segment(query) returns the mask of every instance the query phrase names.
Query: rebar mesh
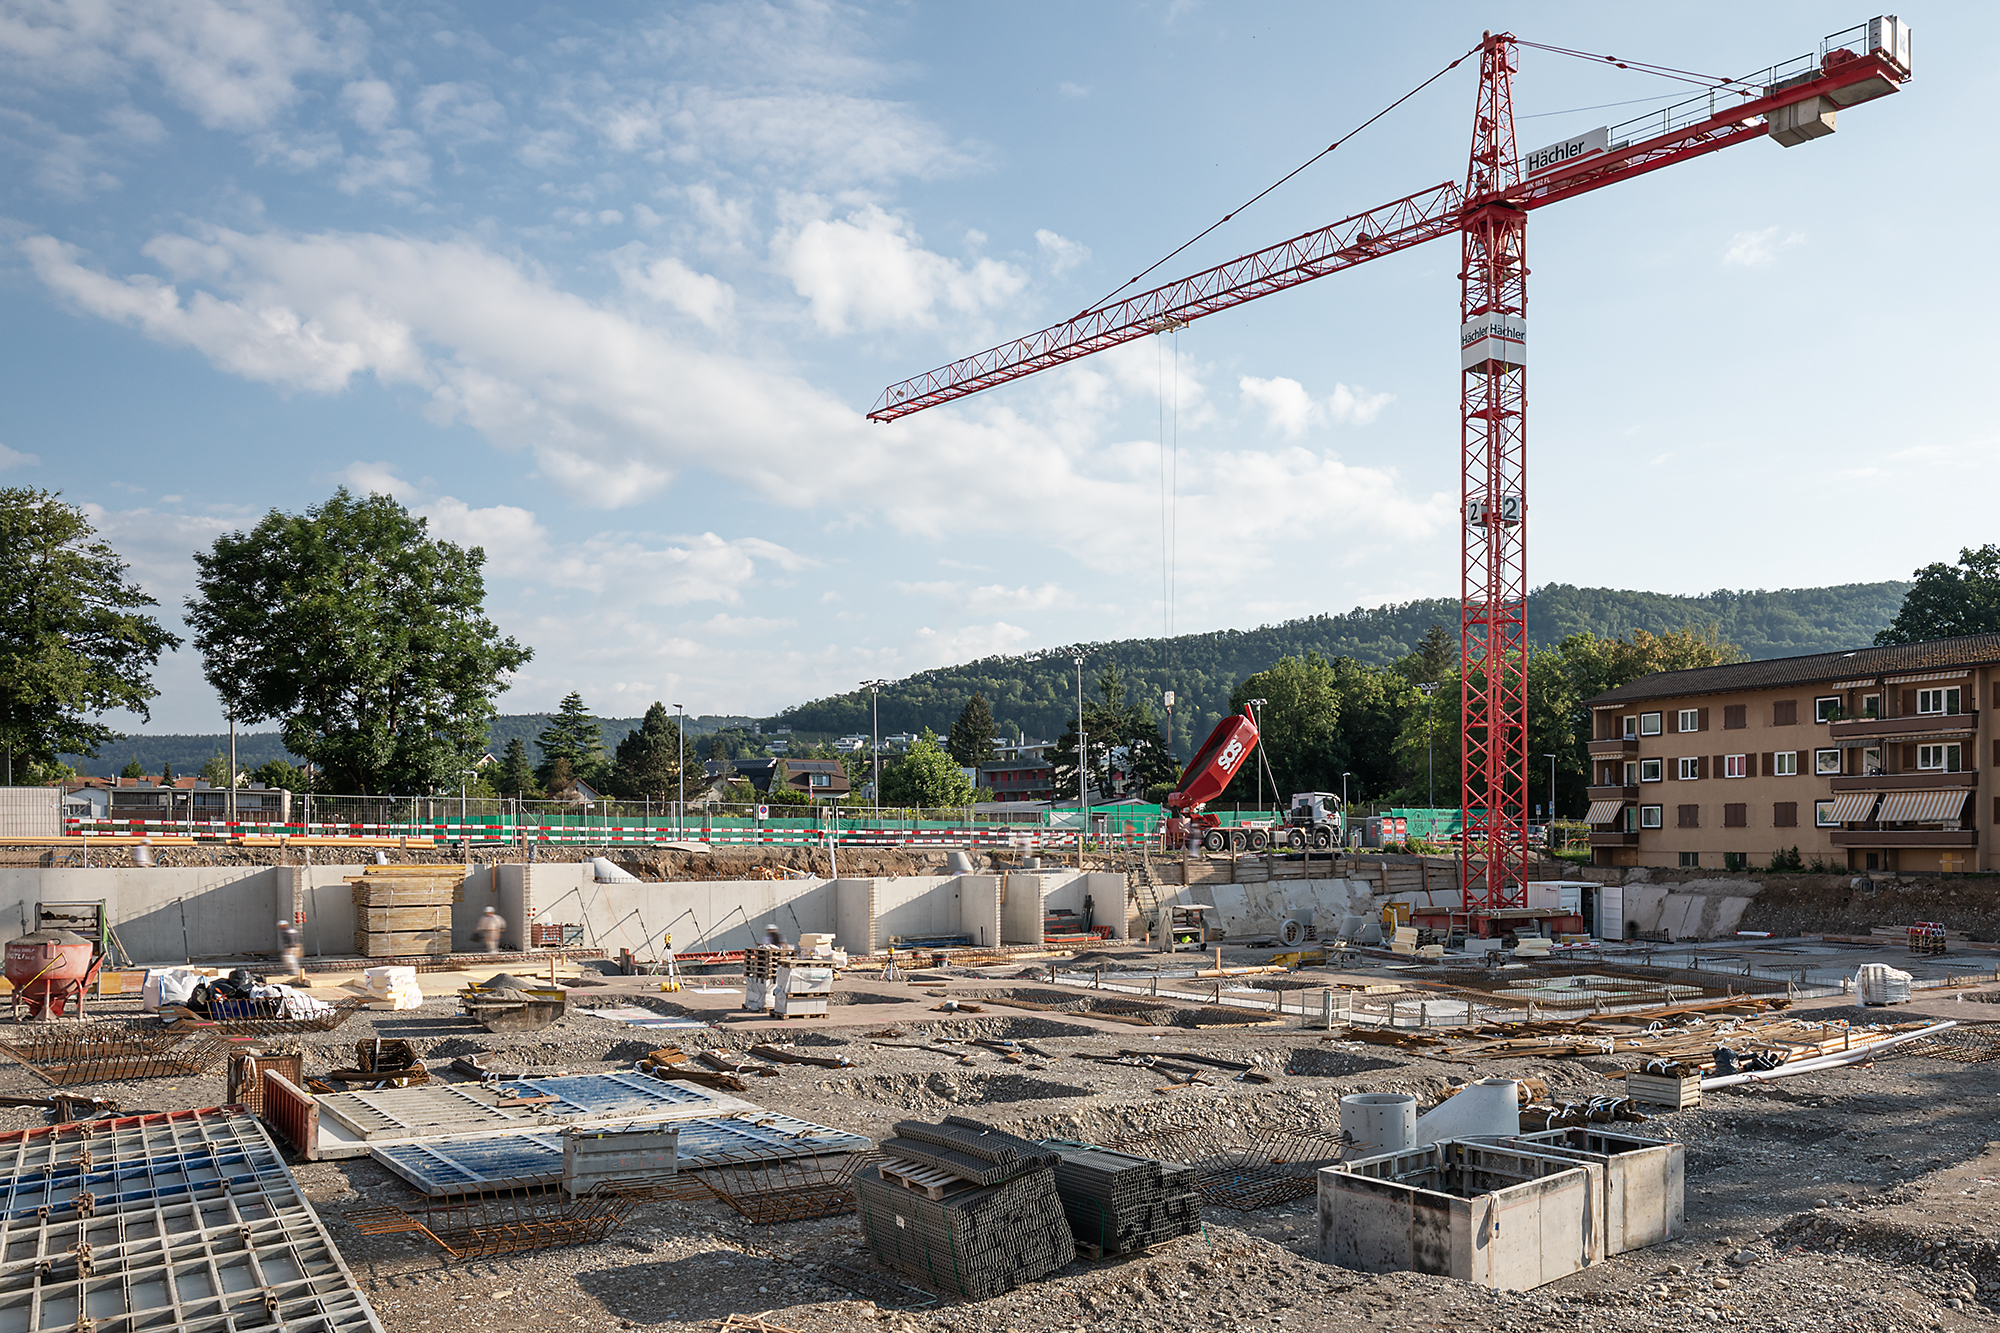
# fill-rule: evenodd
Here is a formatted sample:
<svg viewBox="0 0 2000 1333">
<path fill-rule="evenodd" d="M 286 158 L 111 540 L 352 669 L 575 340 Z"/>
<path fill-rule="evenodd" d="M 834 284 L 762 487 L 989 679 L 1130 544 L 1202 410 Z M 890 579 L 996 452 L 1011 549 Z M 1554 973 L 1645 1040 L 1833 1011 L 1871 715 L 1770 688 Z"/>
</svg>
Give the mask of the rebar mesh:
<svg viewBox="0 0 2000 1333">
<path fill-rule="evenodd" d="M 208 1031 L 184 1032 L 139 1029 L 114 1022 L 66 1027 L 23 1028 L 0 1040 L 0 1053 L 21 1064 L 43 1082 L 58 1086 L 97 1082 L 194 1075 L 209 1072 L 227 1052 L 227 1044 Z"/>
<path fill-rule="evenodd" d="M 856 1211 L 855 1175 L 864 1167 L 879 1162 L 881 1153 L 866 1152 L 803 1158 L 772 1156 L 754 1161 L 728 1164 L 690 1173 L 715 1197 L 756 1225 L 770 1225 L 835 1216 Z"/>
<path fill-rule="evenodd" d="M 1339 1160 L 1350 1140 L 1344 1135 L 1297 1130 L 1253 1131 L 1202 1126 L 1169 1130 L 1127 1138 L 1105 1146 L 1123 1152 L 1194 1167 L 1197 1190 L 1202 1202 L 1244 1212 L 1315 1194 L 1317 1188 L 1316 1171 Z"/>
<path fill-rule="evenodd" d="M 236 1017 L 207 1020 L 193 1020 L 198 1026 L 182 1030 L 207 1031 L 233 1035 L 280 1037 L 295 1034 L 335 1031 L 366 1006 L 366 1000 L 344 999 L 332 1002 L 332 1011 L 310 1019 L 294 1019 L 279 1017 Z"/>
<path fill-rule="evenodd" d="M 349 1214 L 349 1219 L 363 1235 L 421 1232 L 454 1259 L 479 1259 L 601 1240 L 632 1214 L 639 1200 L 614 1188 L 573 1197 L 557 1187 L 536 1187 L 476 1195 L 462 1195 L 418 1205 L 409 1210 L 393 1204 Z"/>
</svg>

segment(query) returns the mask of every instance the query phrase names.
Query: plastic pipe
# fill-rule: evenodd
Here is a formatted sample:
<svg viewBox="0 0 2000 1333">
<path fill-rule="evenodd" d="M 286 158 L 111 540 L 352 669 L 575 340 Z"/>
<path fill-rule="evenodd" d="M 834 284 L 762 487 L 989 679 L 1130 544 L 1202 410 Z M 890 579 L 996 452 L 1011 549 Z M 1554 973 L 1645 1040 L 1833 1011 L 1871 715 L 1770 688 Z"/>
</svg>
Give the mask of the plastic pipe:
<svg viewBox="0 0 2000 1333">
<path fill-rule="evenodd" d="M 1877 1052 L 1905 1042 L 1933 1035 L 1958 1025 L 1955 1021 L 1943 1021 L 1930 1026 L 1846 1051 L 1782 1065 L 1772 1070 L 1750 1072 L 1703 1079 L 1701 1087 L 1704 1092 L 1754 1081 L 1768 1081 L 1776 1078 L 1840 1067 L 1870 1058 Z"/>
</svg>

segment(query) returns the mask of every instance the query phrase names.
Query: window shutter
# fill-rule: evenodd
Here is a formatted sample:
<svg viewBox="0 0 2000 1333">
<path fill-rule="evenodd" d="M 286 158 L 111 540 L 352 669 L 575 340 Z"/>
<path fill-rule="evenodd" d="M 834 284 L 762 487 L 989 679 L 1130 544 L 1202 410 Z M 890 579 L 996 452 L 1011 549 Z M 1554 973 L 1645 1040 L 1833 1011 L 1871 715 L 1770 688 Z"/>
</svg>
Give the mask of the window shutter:
<svg viewBox="0 0 2000 1333">
<path fill-rule="evenodd" d="M 1906 744 L 1901 747 L 1903 752 L 1902 767 L 1904 771 L 1914 771 L 1917 763 L 1917 746 L 1913 744 Z"/>
<path fill-rule="evenodd" d="M 1902 690 L 1902 715 L 1909 716 L 1917 713 L 1917 691 L 1913 688 Z"/>
<path fill-rule="evenodd" d="M 1772 776 L 1776 774 L 1775 757 L 1774 752 L 1764 752 L 1761 756 L 1761 775 L 1766 776 Z"/>
<path fill-rule="evenodd" d="M 1992 742 L 1993 750 L 1993 764 L 1996 768 L 2000 768 L 2000 739 L 1996 739 Z"/>
<path fill-rule="evenodd" d="M 1709 777 L 1709 762 L 1707 756 L 1699 756 L 1697 762 L 1697 777 L 1701 779 L 1705 779 Z"/>
<path fill-rule="evenodd" d="M 1667 709 L 1666 714 L 1666 730 L 1668 734 L 1679 734 L 1679 714 L 1677 709 Z"/>
<path fill-rule="evenodd" d="M 1697 731 L 1706 731 L 1709 726 L 1709 709 L 1704 707 L 1698 710 Z"/>
<path fill-rule="evenodd" d="M 1726 763 L 1726 757 L 1722 755 L 1715 755 L 1712 772 L 1714 777 L 1719 778 L 1727 777 Z"/>
</svg>

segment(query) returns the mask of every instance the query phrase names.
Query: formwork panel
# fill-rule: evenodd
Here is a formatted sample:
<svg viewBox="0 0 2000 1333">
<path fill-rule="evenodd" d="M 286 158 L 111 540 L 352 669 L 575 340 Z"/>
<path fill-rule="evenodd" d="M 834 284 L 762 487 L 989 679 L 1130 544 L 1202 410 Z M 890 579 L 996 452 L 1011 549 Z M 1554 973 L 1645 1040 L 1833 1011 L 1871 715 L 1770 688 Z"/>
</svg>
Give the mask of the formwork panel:
<svg viewBox="0 0 2000 1333">
<path fill-rule="evenodd" d="M 380 1333 L 382 1327 L 258 1121 L 236 1108 L 215 1108 L 0 1134 L 0 1169 L 14 1168 L 0 1186 L 0 1333 L 69 1333 L 91 1326 L 99 1333 L 177 1329 L 201 1333 L 274 1326 L 303 1333 Z"/>
<path fill-rule="evenodd" d="M 438 1196 L 560 1183 L 562 1172 L 562 1139 L 559 1133 L 516 1133 L 471 1138 L 383 1145 L 370 1149 L 370 1156 L 427 1195 Z M 864 1151 L 873 1146 L 866 1137 L 782 1115 L 760 1112 L 753 1116 L 705 1118 L 672 1122 L 679 1130 L 678 1169 L 683 1172 L 732 1163 Z"/>
</svg>

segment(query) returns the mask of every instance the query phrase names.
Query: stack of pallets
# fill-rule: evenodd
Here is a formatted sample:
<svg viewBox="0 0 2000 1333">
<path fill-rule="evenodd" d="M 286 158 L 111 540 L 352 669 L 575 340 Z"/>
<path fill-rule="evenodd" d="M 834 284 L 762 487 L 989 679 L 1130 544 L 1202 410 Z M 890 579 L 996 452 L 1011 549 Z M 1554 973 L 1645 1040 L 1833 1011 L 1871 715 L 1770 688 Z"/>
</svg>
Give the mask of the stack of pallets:
<svg viewBox="0 0 2000 1333">
<path fill-rule="evenodd" d="M 349 878 L 356 915 L 355 952 L 366 958 L 385 958 L 447 955 L 452 949 L 452 905 L 463 900 L 465 866 L 459 865 L 364 866 L 362 876 Z"/>
<path fill-rule="evenodd" d="M 778 991 L 778 970 L 781 962 L 790 959 L 790 951 L 781 946 L 755 945 L 743 951 L 745 988 L 744 1010 L 756 1012 L 770 1011 L 774 1008 Z"/>
<path fill-rule="evenodd" d="M 898 1122 L 895 1136 L 880 1144 L 883 1159 L 856 1177 L 863 1234 L 876 1260 L 912 1278 L 965 1299 L 985 1299 L 1046 1275 L 1073 1261 L 1077 1251 L 1054 1179 L 1059 1155 L 1034 1143 L 956 1115 L 940 1123 Z"/>
<path fill-rule="evenodd" d="M 1195 1168 L 1084 1144 L 1045 1139 L 1040 1146 L 1061 1153 L 1054 1170 L 1056 1187 L 1074 1237 L 1084 1252 L 1102 1255 L 1131 1253 L 1175 1237 L 1196 1233 L 1201 1227 Z"/>
</svg>

